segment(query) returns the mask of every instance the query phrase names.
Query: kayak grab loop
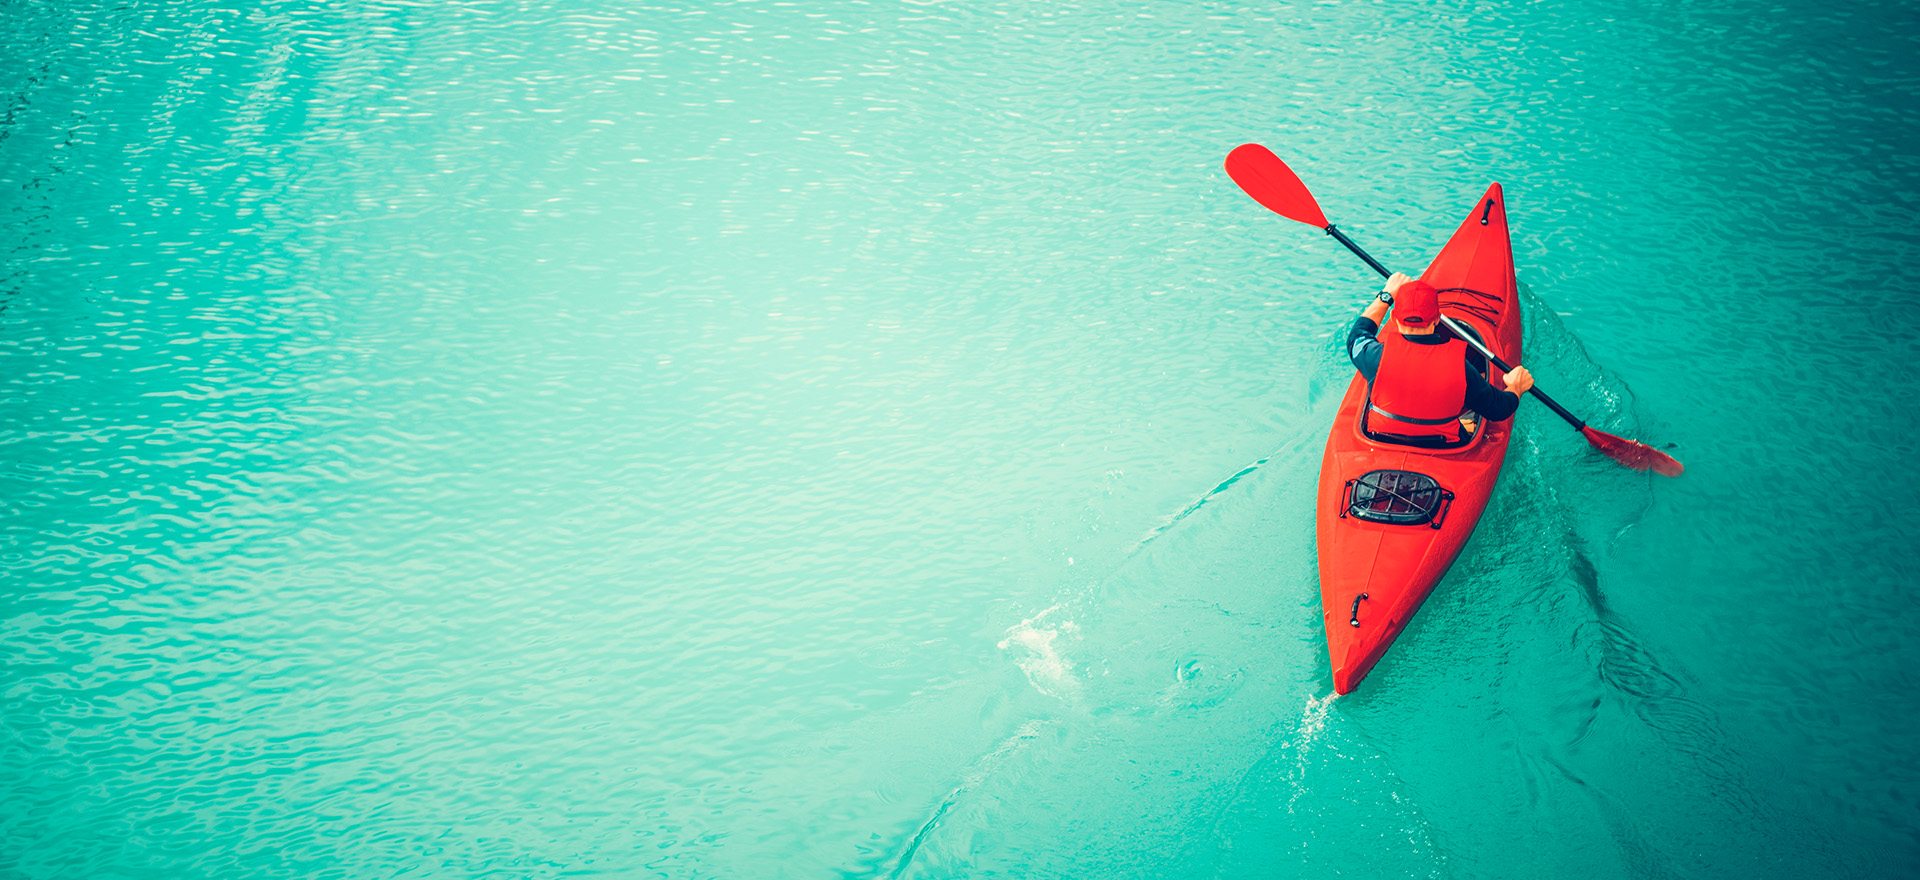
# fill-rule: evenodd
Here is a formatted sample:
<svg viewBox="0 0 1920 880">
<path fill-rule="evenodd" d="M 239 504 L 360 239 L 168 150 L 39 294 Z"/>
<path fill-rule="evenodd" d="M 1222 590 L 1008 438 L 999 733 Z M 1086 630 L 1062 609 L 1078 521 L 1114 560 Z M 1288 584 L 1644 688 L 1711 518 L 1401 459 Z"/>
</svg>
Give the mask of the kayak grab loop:
<svg viewBox="0 0 1920 880">
<path fill-rule="evenodd" d="M 1358 619 L 1358 611 L 1361 601 L 1369 598 L 1367 593 L 1361 593 L 1355 597 L 1350 618 L 1351 625 L 1356 628 L 1360 626 L 1360 622 Z"/>
<path fill-rule="evenodd" d="M 1494 199 L 1488 199 L 1482 212 L 1479 223 L 1484 226 L 1488 224 L 1490 212 L 1495 203 Z"/>
<path fill-rule="evenodd" d="M 1381 470 L 1369 472 L 1357 478 L 1346 481 L 1339 518 L 1352 517 L 1366 521 L 1392 525 L 1428 525 L 1435 530 L 1441 528 L 1455 494 L 1440 487 L 1431 477 L 1414 472 Z"/>
</svg>

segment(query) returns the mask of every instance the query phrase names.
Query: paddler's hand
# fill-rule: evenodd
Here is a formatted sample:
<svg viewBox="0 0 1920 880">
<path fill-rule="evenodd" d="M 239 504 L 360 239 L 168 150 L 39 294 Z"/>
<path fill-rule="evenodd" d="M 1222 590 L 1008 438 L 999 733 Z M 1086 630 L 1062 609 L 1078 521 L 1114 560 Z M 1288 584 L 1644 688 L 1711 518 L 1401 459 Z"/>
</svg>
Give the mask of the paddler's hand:
<svg viewBox="0 0 1920 880">
<path fill-rule="evenodd" d="M 1389 308 L 1392 296 L 1411 279 L 1403 273 L 1393 273 L 1383 286 L 1383 295 L 1375 298 L 1362 312 L 1362 317 L 1372 320 L 1377 326 L 1384 325 L 1384 320 Z"/>
<path fill-rule="evenodd" d="M 1506 390 L 1518 396 L 1523 396 L 1533 387 L 1534 379 L 1526 368 L 1516 365 L 1511 371 L 1507 372 L 1505 380 L 1506 384 Z"/>
</svg>

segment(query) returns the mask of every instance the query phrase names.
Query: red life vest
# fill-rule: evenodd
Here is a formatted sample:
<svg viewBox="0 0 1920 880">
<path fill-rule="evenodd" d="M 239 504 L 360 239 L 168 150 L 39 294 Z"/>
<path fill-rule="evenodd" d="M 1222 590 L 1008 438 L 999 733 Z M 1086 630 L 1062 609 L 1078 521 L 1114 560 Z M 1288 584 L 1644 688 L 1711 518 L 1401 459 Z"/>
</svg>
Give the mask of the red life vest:
<svg viewBox="0 0 1920 880">
<path fill-rule="evenodd" d="M 1421 344 L 1408 341 L 1400 333 L 1391 331 L 1378 335 L 1384 349 L 1371 385 L 1366 427 L 1369 432 L 1418 437 L 1441 437 L 1452 441 L 1461 435 L 1458 419 L 1464 409 L 1467 387 L 1465 354 L 1467 343 L 1452 335 L 1442 344 Z"/>
</svg>

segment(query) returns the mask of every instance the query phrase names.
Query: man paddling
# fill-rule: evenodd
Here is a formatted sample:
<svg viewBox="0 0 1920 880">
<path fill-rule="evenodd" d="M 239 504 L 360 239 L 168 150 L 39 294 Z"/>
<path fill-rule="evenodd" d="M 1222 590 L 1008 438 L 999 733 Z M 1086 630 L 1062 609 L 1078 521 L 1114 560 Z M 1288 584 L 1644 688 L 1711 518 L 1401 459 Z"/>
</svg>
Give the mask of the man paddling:
<svg viewBox="0 0 1920 880">
<path fill-rule="evenodd" d="M 1511 417 L 1533 382 L 1530 372 L 1518 365 L 1506 374 L 1504 392 L 1491 386 L 1467 343 L 1439 324 L 1438 290 L 1426 283 L 1395 272 L 1386 282 L 1384 289 L 1354 322 L 1346 343 L 1351 361 L 1369 383 L 1369 405 L 1365 423 L 1367 432 L 1391 440 L 1424 447 L 1446 446 L 1465 441 L 1476 428 L 1476 417 L 1500 421 Z M 1384 342 L 1376 337 L 1390 307 L 1395 307 L 1395 332 Z"/>
</svg>

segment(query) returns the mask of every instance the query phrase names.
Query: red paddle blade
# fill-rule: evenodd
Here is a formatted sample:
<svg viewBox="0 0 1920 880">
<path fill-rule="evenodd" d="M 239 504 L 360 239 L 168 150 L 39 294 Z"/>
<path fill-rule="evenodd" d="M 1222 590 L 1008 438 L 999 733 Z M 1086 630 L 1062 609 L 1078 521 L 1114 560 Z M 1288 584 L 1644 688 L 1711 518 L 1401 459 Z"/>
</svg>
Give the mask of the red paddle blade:
<svg viewBox="0 0 1920 880">
<path fill-rule="evenodd" d="M 1250 196 L 1266 208 L 1285 217 L 1323 229 L 1330 225 L 1313 196 L 1296 174 L 1268 149 L 1258 144 L 1248 143 L 1234 148 L 1225 159 L 1225 167 L 1230 177 Z"/>
<path fill-rule="evenodd" d="M 1636 470 L 1651 470 L 1663 476 L 1678 477 L 1684 472 L 1684 466 L 1671 456 L 1644 444 L 1602 432 L 1588 426 L 1580 430 L 1592 446 L 1619 463 Z"/>
</svg>

